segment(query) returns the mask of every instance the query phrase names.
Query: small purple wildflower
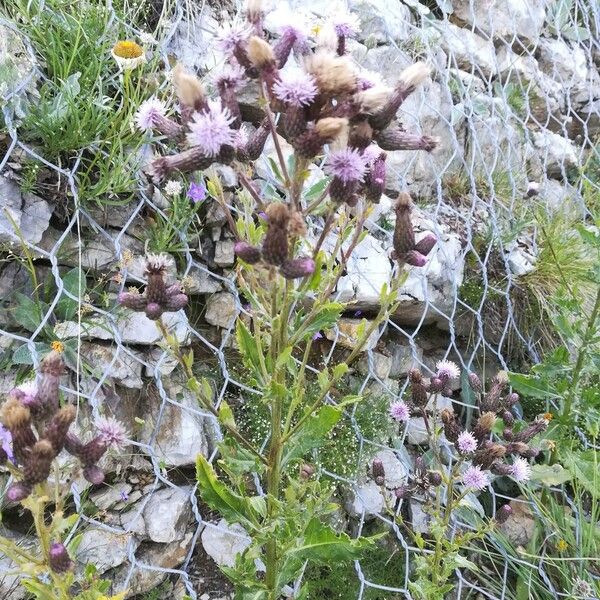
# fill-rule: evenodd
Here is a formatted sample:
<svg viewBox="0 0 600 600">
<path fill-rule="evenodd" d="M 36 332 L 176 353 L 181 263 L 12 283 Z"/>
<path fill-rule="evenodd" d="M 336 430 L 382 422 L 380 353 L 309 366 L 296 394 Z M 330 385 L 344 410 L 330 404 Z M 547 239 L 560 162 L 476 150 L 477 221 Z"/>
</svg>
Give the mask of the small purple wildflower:
<svg viewBox="0 0 600 600">
<path fill-rule="evenodd" d="M 3 450 L 8 458 L 11 462 L 15 462 L 12 447 L 12 437 L 10 431 L 0 424 L 0 444 Z"/>
<path fill-rule="evenodd" d="M 357 150 L 346 148 L 336 152 L 332 152 L 328 157 L 324 169 L 327 174 L 334 176 L 346 183 L 363 180 L 365 174 L 366 162 L 364 158 Z"/>
<path fill-rule="evenodd" d="M 122 502 L 126 502 L 129 498 L 129 495 L 124 490 L 120 492 L 120 498 Z"/>
<path fill-rule="evenodd" d="M 389 412 L 392 419 L 398 422 L 407 422 L 410 417 L 410 410 L 407 404 L 403 401 L 398 401 L 391 404 Z"/>
<path fill-rule="evenodd" d="M 114 448 L 120 448 L 125 444 L 127 435 L 126 429 L 122 423 L 111 417 L 101 417 L 96 420 L 95 425 L 99 435 L 107 446 L 111 446 Z"/>
<path fill-rule="evenodd" d="M 362 313 L 362 311 L 361 310 L 357 310 L 354 312 L 354 316 L 357 317 L 359 317 Z"/>
<path fill-rule="evenodd" d="M 465 431 L 458 436 L 457 445 L 458 449 L 461 454 L 470 454 L 474 452 L 477 448 L 477 441 L 471 432 Z"/>
<path fill-rule="evenodd" d="M 471 465 L 464 472 L 462 478 L 463 484 L 467 487 L 476 490 L 481 490 L 489 485 L 489 479 L 487 474 L 482 471 L 480 467 Z"/>
<path fill-rule="evenodd" d="M 460 376 L 460 369 L 454 362 L 446 360 L 440 360 L 436 365 L 437 373 L 437 377 L 444 382 L 451 380 L 458 379 Z"/>
<path fill-rule="evenodd" d="M 323 334 L 320 332 L 316 332 L 313 336 L 312 340 L 318 340 L 323 338 Z"/>
<path fill-rule="evenodd" d="M 520 482 L 528 481 L 530 479 L 532 471 L 531 467 L 527 461 L 523 458 L 517 457 L 511 466 L 511 475 L 515 481 Z"/>
<path fill-rule="evenodd" d="M 190 145 L 199 147 L 207 156 L 213 156 L 219 153 L 222 146 L 226 144 L 233 145 L 235 137 L 235 132 L 230 126 L 234 119 L 228 109 L 223 107 L 220 101 L 216 100 L 209 100 L 209 110 L 201 113 L 195 113 L 192 120 L 189 125 L 190 132 L 186 135 Z"/>
<path fill-rule="evenodd" d="M 268 218 L 265 212 L 259 212 L 258 215 L 258 217 L 262 220 L 266 222 L 268 222 Z"/>
<path fill-rule="evenodd" d="M 295 107 L 299 107 L 308 105 L 313 101 L 317 94 L 317 88 L 315 79 L 310 75 L 298 69 L 282 74 L 280 79 L 273 85 L 273 92 L 276 97 L 283 102 Z"/>
<path fill-rule="evenodd" d="M 187 197 L 195 204 L 204 200 L 205 200 L 207 193 L 206 187 L 201 183 L 192 182 L 189 188 L 187 193 Z"/>
</svg>

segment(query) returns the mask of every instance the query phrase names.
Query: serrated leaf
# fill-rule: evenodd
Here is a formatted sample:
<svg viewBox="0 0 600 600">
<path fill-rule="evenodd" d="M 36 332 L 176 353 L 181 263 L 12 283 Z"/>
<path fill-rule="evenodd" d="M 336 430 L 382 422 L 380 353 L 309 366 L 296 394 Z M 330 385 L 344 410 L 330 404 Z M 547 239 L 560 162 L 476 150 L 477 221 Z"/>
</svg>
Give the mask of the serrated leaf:
<svg viewBox="0 0 600 600">
<path fill-rule="evenodd" d="M 342 411 L 340 408 L 328 405 L 321 407 L 317 413 L 307 420 L 303 427 L 292 437 L 287 445 L 282 461 L 284 466 L 291 461 L 298 459 L 314 448 L 320 446 L 326 436 L 337 423 L 341 417 Z"/>
<path fill-rule="evenodd" d="M 333 378 L 337 380 L 341 378 L 348 372 L 349 368 L 348 364 L 347 363 L 343 362 L 334 367 L 333 372 Z"/>
<path fill-rule="evenodd" d="M 545 381 L 541 378 L 512 372 L 508 374 L 511 386 L 520 394 L 528 397 L 541 399 L 558 398 L 560 397 L 552 387 Z"/>
<path fill-rule="evenodd" d="M 596 498 L 600 497 L 600 475 L 598 454 L 593 449 L 581 452 L 577 452 L 569 451 L 563 452 L 561 458 L 575 480 Z"/>
<path fill-rule="evenodd" d="M 530 480 L 533 482 L 538 482 L 546 486 L 557 486 L 571 480 L 572 476 L 569 470 L 563 468 L 560 464 L 557 463 L 553 465 L 534 464 L 531 468 L 531 475 Z"/>
<path fill-rule="evenodd" d="M 336 564 L 358 558 L 362 552 L 373 545 L 375 537 L 354 539 L 343 533 L 337 533 L 329 526 L 322 523 L 314 517 L 308 524 L 302 540 L 298 546 L 289 550 L 286 554 L 292 559 L 307 560 L 325 564 Z"/>
<path fill-rule="evenodd" d="M 253 337 L 243 321 L 238 318 L 236 329 L 236 335 L 238 347 L 241 354 L 244 365 L 258 373 L 260 372 L 259 350 L 254 337 Z"/>
<path fill-rule="evenodd" d="M 312 336 L 321 330 L 325 330 L 330 328 L 338 321 L 343 309 L 342 303 L 332 302 L 323 304 L 311 323 L 302 330 L 302 339 L 312 338 Z M 302 317 L 300 316 L 298 320 L 299 327 L 302 327 Z"/>
<path fill-rule="evenodd" d="M 304 193 L 304 197 L 307 202 L 311 202 L 319 197 L 323 193 L 330 181 L 330 178 L 323 178 L 314 184 Z"/>
<path fill-rule="evenodd" d="M 205 458 L 199 454 L 196 460 L 196 475 L 199 486 L 199 491 L 203 501 L 211 508 L 218 511 L 229 523 L 242 523 L 247 527 L 253 527 L 254 525 L 252 516 L 249 510 L 249 505 L 243 497 L 236 494 L 217 478 L 215 471 Z"/>
</svg>

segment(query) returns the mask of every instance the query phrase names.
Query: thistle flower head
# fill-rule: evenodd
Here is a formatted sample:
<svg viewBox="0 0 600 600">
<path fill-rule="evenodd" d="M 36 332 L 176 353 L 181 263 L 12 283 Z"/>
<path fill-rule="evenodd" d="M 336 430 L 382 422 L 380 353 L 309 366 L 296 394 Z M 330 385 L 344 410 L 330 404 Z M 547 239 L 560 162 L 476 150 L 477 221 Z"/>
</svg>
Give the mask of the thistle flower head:
<svg viewBox="0 0 600 600">
<path fill-rule="evenodd" d="M 134 118 L 137 128 L 144 131 L 147 131 L 155 127 L 158 119 L 165 116 L 166 112 L 166 108 L 164 103 L 155 97 L 152 97 L 141 104 L 136 113 Z"/>
<path fill-rule="evenodd" d="M 252 28 L 244 21 L 232 21 L 222 25 L 216 36 L 217 46 L 220 51 L 226 54 L 231 54 L 235 49 L 238 46 L 246 43 L 252 32 Z"/>
<path fill-rule="evenodd" d="M 464 472 L 462 476 L 462 483 L 467 487 L 476 490 L 481 490 L 489 485 L 489 480 L 488 475 L 477 466 L 469 466 Z"/>
<path fill-rule="evenodd" d="M 391 404 L 389 412 L 392 419 L 398 422 L 407 422 L 410 417 L 410 410 L 407 404 L 403 401 L 397 401 Z"/>
<path fill-rule="evenodd" d="M 191 107 L 195 107 L 203 102 L 205 97 L 204 88 L 201 82 L 196 76 L 186 72 L 184 68 L 178 63 L 173 70 L 173 82 L 177 96 L 182 104 Z"/>
<path fill-rule="evenodd" d="M 409 89 L 414 88 L 430 75 L 431 70 L 427 64 L 420 61 L 406 68 L 400 75 L 399 85 Z"/>
<path fill-rule="evenodd" d="M 21 403 L 26 406 L 30 406 L 35 403 L 35 399 L 38 392 L 38 385 L 36 379 L 32 379 L 23 383 L 22 383 L 13 390 L 12 389 L 11 395 L 18 398 Z"/>
<path fill-rule="evenodd" d="M 161 273 L 165 273 L 174 263 L 173 259 L 170 255 L 162 253 L 164 254 L 147 254 L 145 261 L 145 274 Z"/>
<path fill-rule="evenodd" d="M 166 196 L 172 197 L 177 196 L 181 193 L 183 188 L 182 184 L 178 181 L 174 180 L 169 180 L 164 187 L 164 192 Z"/>
<path fill-rule="evenodd" d="M 515 481 L 520 482 L 528 481 L 530 479 L 532 471 L 531 467 L 527 461 L 523 458 L 517 457 L 511 466 L 511 475 Z"/>
<path fill-rule="evenodd" d="M 446 360 L 442 360 L 437 362 L 436 366 L 437 374 L 438 378 L 445 382 L 456 379 L 460 378 L 460 369 L 454 362 Z"/>
<path fill-rule="evenodd" d="M 56 573 L 63 573 L 69 570 L 73 567 L 73 563 L 70 558 L 66 548 L 61 542 L 53 542 L 50 547 L 49 556 L 49 563 L 52 570 Z"/>
<path fill-rule="evenodd" d="M 99 435 L 104 443 L 109 447 L 112 447 L 117 449 L 121 447 L 125 444 L 127 436 L 126 430 L 123 424 L 117 420 L 111 417 L 101 417 L 96 420 L 95 425 Z"/>
<path fill-rule="evenodd" d="M 254 66 L 260 69 L 275 63 L 275 57 L 273 49 L 269 43 L 257 36 L 252 36 L 249 40 L 247 49 L 248 57 Z"/>
<path fill-rule="evenodd" d="M 315 271 L 315 261 L 311 258 L 297 258 L 295 259 L 291 259 L 284 262 L 280 269 L 281 274 L 287 279 L 296 279 L 309 276 Z"/>
<path fill-rule="evenodd" d="M 273 93 L 278 99 L 287 104 L 297 107 L 309 105 L 314 99 L 318 92 L 315 79 L 307 73 L 299 69 L 295 69 L 283 73 L 273 86 Z"/>
<path fill-rule="evenodd" d="M 352 63 L 348 57 L 344 57 L 336 56 L 329 52 L 325 51 L 319 51 L 310 57 L 305 64 L 306 70 L 314 77 L 321 92 L 328 94 L 338 94 L 349 93 L 355 91 L 357 87 L 357 80 Z"/>
<path fill-rule="evenodd" d="M 474 452 L 477 448 L 477 441 L 471 432 L 466 431 L 461 433 L 458 437 L 457 444 L 458 451 L 462 454 L 470 454 Z"/>
<path fill-rule="evenodd" d="M 331 23 L 337 35 L 347 37 L 353 37 L 357 35 L 360 30 L 360 21 L 357 15 L 346 10 L 344 6 L 340 4 L 332 11 L 332 15 Z"/>
<path fill-rule="evenodd" d="M 349 148 L 344 149 L 336 152 L 332 152 L 327 159 L 324 170 L 328 174 L 336 177 L 345 183 L 356 181 L 363 181 L 366 168 L 366 162 L 363 156 L 357 150 Z"/>
<path fill-rule="evenodd" d="M 245 73 L 239 65 L 232 63 L 226 64 L 214 75 L 213 80 L 214 84 L 218 89 L 227 88 L 238 90 L 243 86 L 245 79 Z"/>
<path fill-rule="evenodd" d="M 215 156 L 225 144 L 232 145 L 234 141 L 234 130 L 229 126 L 233 123 L 234 119 L 229 110 L 223 107 L 219 100 L 210 100 L 208 103 L 208 110 L 201 113 L 195 113 L 192 120 L 189 124 L 190 133 L 187 134 L 187 138 L 190 145 L 199 147 L 207 156 Z"/>
<path fill-rule="evenodd" d="M 372 114 L 382 109 L 388 100 L 393 90 L 385 86 L 374 86 L 362 91 L 358 92 L 355 97 L 361 108 L 361 113 Z"/>
<path fill-rule="evenodd" d="M 0 422 L 10 430 L 13 431 L 29 424 L 31 419 L 31 414 L 28 408 L 15 398 L 9 398 L 3 405 L 0 411 Z"/>
</svg>

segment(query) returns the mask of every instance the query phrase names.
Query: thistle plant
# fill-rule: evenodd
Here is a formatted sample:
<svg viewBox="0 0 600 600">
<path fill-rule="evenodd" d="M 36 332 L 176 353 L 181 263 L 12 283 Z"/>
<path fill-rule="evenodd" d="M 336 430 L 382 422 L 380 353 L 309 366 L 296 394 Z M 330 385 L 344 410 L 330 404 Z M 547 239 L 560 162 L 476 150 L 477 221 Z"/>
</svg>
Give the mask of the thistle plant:
<svg viewBox="0 0 600 600">
<path fill-rule="evenodd" d="M 327 525 L 327 515 L 336 509 L 309 458 L 342 416 L 346 405 L 361 401 L 361 396 L 341 394 L 347 375 L 373 335 L 397 307 L 404 266 L 423 267 L 436 239 L 415 242 L 409 197 L 400 195 L 394 242 L 396 264 L 392 281 L 381 290 L 379 311 L 369 321 L 362 319 L 348 348 L 335 363 L 319 365 L 315 340 L 336 327 L 347 306 L 335 300 L 335 290 L 351 255 L 366 233 L 362 225 L 386 189 L 386 150 L 432 151 L 437 141 L 403 131 L 395 116 L 404 99 L 429 75 L 429 68 L 421 62 L 407 68 L 394 89 L 372 82 L 347 55 L 347 41 L 357 33 L 358 19 L 350 14 L 338 15 L 333 23 L 324 23 L 316 39 L 291 19 L 273 40 L 263 28 L 265 15 L 259 1 L 249 1 L 243 18 L 224 25 L 216 40 L 225 64 L 212 78 L 212 95 L 195 75 L 176 66 L 172 79 L 179 105 L 170 118 L 165 107 L 152 100 L 138 110 L 138 123 L 165 136 L 176 152 L 153 158 L 146 171 L 155 186 L 186 173 L 201 171 L 215 163 L 233 166 L 242 188 L 233 203 L 227 203 L 219 182 L 211 178 L 209 190 L 225 213 L 235 241 L 237 287 L 246 308 L 235 324 L 237 346 L 248 383 L 270 411 L 270 428 L 262 446 L 252 444 L 237 425 L 235 411 L 223 400 L 215 407 L 210 383 L 197 377 L 193 354 L 179 347 L 159 315 L 180 308 L 179 300 L 150 301 L 157 282 L 149 262 L 147 290 L 138 297 L 122 294 L 119 302 L 154 319 L 179 360 L 190 389 L 195 392 L 201 405 L 218 419 L 225 434 L 216 468 L 200 455 L 196 461 L 201 499 L 231 523 L 242 524 L 253 543 L 236 561 L 235 567 L 223 569 L 243 596 L 273 600 L 293 592 L 307 561 L 328 562 L 352 559 L 373 540 L 351 538 Z M 277 156 L 272 162 L 276 189 L 264 193 L 252 179 L 253 162 L 260 157 L 270 136 Z M 238 105 L 238 91 L 247 85 L 257 91 L 253 107 Z M 321 164 L 327 178 L 311 186 L 306 185 L 311 164 Z M 284 140 L 293 150 L 286 158 Z"/>
<path fill-rule="evenodd" d="M 457 567 L 476 568 L 463 556 L 469 544 L 484 537 L 497 522 L 503 522 L 511 515 L 510 505 L 497 506 L 495 517 L 472 530 L 465 528 L 458 513 L 469 495 L 481 492 L 490 486 L 494 476 L 508 476 L 518 483 L 526 482 L 531 476 L 530 460 L 538 455 L 539 449 L 531 445 L 532 439 L 547 429 L 548 421 L 543 415 L 529 424 L 517 421 L 513 409 L 520 397 L 515 393 L 507 393 L 508 377 L 503 371 L 494 376 L 488 391 L 484 393 L 482 382 L 474 372 L 469 375 L 469 383 L 476 400 L 479 415 L 470 431 L 463 427 L 451 408 L 438 409 L 439 395 L 451 396 L 450 383 L 460 377 L 460 369 L 452 362 L 445 360 L 437 363 L 437 372 L 428 380 L 418 369 L 410 372 L 410 391 L 407 398 L 394 403 L 390 409 L 391 419 L 402 424 L 407 423 L 412 415 L 423 419 L 430 451 L 415 458 L 415 470 L 406 484 L 395 490 L 395 496 L 401 502 L 411 499 L 421 505 L 429 520 L 429 535 L 425 536 L 415 531 L 405 522 L 400 511 L 394 506 L 389 506 L 423 554 L 416 558 L 409 587 L 413 597 L 423 600 L 441 600 L 455 587 L 449 580 Z M 377 473 L 383 486 L 385 473 Z"/>
<path fill-rule="evenodd" d="M 12 479 L 4 499 L 11 503 L 18 502 L 31 513 L 39 546 L 33 550 L 24 549 L 8 538 L 0 537 L 0 550 L 15 563 L 24 588 L 39 600 L 64 600 L 75 598 L 90 600 L 103 597 L 110 583 L 96 578 L 91 569 L 78 578 L 70 554 L 77 546 L 77 535 L 66 545 L 63 539 L 73 528 L 78 518 L 78 514 L 66 515 L 66 505 L 70 491 L 68 482 L 82 476 L 94 485 L 104 481 L 104 473 L 98 463 L 110 447 L 119 447 L 125 442 L 125 430 L 119 422 L 111 418 L 99 418 L 96 423 L 97 434 L 86 442 L 70 430 L 76 416 L 76 407 L 71 404 L 60 404 L 59 391 L 60 379 L 64 372 L 64 364 L 60 352 L 52 351 L 42 360 L 37 378 L 13 389 L 0 409 L 4 442 L 0 452 L 0 465 L 10 473 Z M 58 457 L 67 454 L 76 459 L 65 464 Z M 47 521 L 47 512 L 53 516 Z"/>
</svg>

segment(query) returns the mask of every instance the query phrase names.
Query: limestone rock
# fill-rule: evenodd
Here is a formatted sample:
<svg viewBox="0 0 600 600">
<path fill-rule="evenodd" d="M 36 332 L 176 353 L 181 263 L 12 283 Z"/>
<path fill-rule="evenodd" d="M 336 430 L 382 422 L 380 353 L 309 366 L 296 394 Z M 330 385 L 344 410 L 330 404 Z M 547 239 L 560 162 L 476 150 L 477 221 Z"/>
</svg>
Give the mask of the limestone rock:
<svg viewBox="0 0 600 600">
<path fill-rule="evenodd" d="M 547 173 L 550 176 L 562 177 L 565 171 L 580 166 L 581 162 L 579 154 L 573 143 L 569 140 L 557 134 L 547 130 L 543 130 L 538 132 L 533 132 L 533 137 L 535 145 L 539 152 Z"/>
<path fill-rule="evenodd" d="M 251 543 L 251 539 L 242 526 L 238 524 L 228 524 L 224 518 L 216 523 L 207 523 L 201 535 L 201 539 L 203 547 L 207 554 L 220 566 L 224 566 L 233 567 L 235 563 L 235 557 L 246 549 Z"/>
<path fill-rule="evenodd" d="M 330 329 L 325 332 L 326 338 L 348 349 L 354 349 L 359 341 L 359 329 L 363 320 L 359 319 L 341 318 L 334 329 Z M 367 339 L 363 347 L 362 351 L 372 350 L 375 346 L 378 339 L 379 333 L 376 329 Z M 369 327 L 368 321 L 365 327 Z"/>
<path fill-rule="evenodd" d="M 381 380 L 386 380 L 389 376 L 392 365 L 392 357 L 378 352 L 374 351 L 368 353 L 358 361 L 357 366 L 358 372 L 365 376 L 370 374 Z"/>
<path fill-rule="evenodd" d="M 524 498 L 512 500 L 509 504 L 513 511 L 506 521 L 499 526 L 502 533 L 507 537 L 510 542 L 516 546 L 527 546 L 533 536 L 535 528 L 535 519 L 531 508 L 528 502 Z"/>
<path fill-rule="evenodd" d="M 238 313 L 235 296 L 228 292 L 220 292 L 211 296 L 208 300 L 206 306 L 205 320 L 210 324 L 220 327 L 224 329 L 228 329 L 232 327 Z"/>
<path fill-rule="evenodd" d="M 399 41 L 408 39 L 413 32 L 412 17 L 410 10 L 407 6 L 399 2 L 390 3 L 386 0 L 350 0 L 348 6 L 349 10 L 357 15 L 360 21 L 360 29 L 358 39 L 370 43 L 388 43 L 392 40 Z"/>
<path fill-rule="evenodd" d="M 379 486 L 373 480 L 369 482 L 359 485 L 348 491 L 344 505 L 346 510 L 351 517 L 365 518 L 367 520 L 371 519 L 380 514 L 384 506 L 384 497 Z"/>
<path fill-rule="evenodd" d="M 76 560 L 83 565 L 88 564 L 94 564 L 100 573 L 123 564 L 127 559 L 130 552 L 134 552 L 139 544 L 135 537 L 130 533 L 117 533 L 100 528 L 92 527 L 83 532 L 80 544 L 76 553 Z"/>
<path fill-rule="evenodd" d="M 142 372 L 141 354 L 115 346 L 86 342 L 81 343 L 81 353 L 91 369 L 94 377 L 107 377 L 112 379 L 125 387 L 134 388 L 141 388 L 143 384 L 141 376 Z"/>
<path fill-rule="evenodd" d="M 385 487 L 389 489 L 393 489 L 397 488 L 407 481 L 408 475 L 408 471 L 405 465 L 400 461 L 392 450 L 380 450 L 373 458 L 370 462 L 372 464 L 373 460 L 377 459 L 381 461 L 383 465 L 385 474 Z"/>
</svg>

